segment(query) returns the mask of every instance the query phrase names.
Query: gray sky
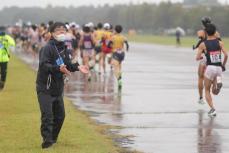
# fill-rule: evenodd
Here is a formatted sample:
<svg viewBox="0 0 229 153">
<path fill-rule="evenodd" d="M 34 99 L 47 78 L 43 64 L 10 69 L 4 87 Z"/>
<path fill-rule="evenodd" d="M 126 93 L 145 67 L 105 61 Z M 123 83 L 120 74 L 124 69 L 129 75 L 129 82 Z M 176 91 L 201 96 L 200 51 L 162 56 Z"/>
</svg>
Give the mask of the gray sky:
<svg viewBox="0 0 229 153">
<path fill-rule="evenodd" d="M 6 6 L 17 6 L 21 7 L 36 6 L 44 7 L 50 4 L 53 6 L 74 6 L 91 5 L 102 5 L 106 3 L 113 4 L 122 3 L 128 3 L 132 1 L 134 3 L 140 3 L 144 2 L 157 3 L 164 1 L 168 1 L 169 0 L 0 0 L 1 3 L 0 8 L 1 9 Z M 184 0 L 171 0 L 169 1 L 175 2 L 181 2 Z M 220 2 L 225 3 L 226 0 L 219 0 Z M 229 3 L 229 0 L 228 1 Z"/>
</svg>

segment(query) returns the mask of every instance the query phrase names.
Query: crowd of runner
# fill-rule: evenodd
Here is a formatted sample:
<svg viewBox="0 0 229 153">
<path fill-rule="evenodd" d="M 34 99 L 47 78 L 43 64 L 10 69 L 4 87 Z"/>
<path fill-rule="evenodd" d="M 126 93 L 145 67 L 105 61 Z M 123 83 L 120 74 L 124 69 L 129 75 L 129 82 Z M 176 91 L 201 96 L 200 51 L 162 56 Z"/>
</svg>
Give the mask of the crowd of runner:
<svg viewBox="0 0 229 153">
<path fill-rule="evenodd" d="M 121 73 L 121 64 L 124 59 L 125 55 L 125 51 L 128 51 L 129 47 L 127 40 L 122 34 L 123 29 L 121 25 L 112 26 L 111 24 L 107 23 L 99 23 L 95 25 L 91 22 L 85 24 L 81 26 L 73 22 L 69 23 L 65 23 L 67 33 L 62 36 L 61 41 L 64 41 L 66 46 L 67 51 L 71 53 L 71 59 L 73 63 L 80 60 L 84 65 L 88 66 L 91 71 L 97 71 L 101 75 L 105 74 L 107 69 L 108 69 L 106 65 L 109 64 L 109 68 L 113 71 L 116 78 L 117 78 L 118 88 L 120 89 L 122 88 Z M 51 39 L 51 34 L 49 28 L 55 23 L 51 20 L 48 24 L 42 23 L 39 25 L 29 23 L 25 24 L 17 24 L 7 29 L 9 34 L 11 34 L 16 41 L 17 46 L 16 50 L 29 55 L 32 56 L 34 61 L 37 61 L 40 49 Z M 91 82 L 91 72 L 87 75 L 87 80 Z M 97 65 L 97 69 L 95 69 L 95 65 Z M 123 46 L 126 45 L 126 47 Z"/>
</svg>

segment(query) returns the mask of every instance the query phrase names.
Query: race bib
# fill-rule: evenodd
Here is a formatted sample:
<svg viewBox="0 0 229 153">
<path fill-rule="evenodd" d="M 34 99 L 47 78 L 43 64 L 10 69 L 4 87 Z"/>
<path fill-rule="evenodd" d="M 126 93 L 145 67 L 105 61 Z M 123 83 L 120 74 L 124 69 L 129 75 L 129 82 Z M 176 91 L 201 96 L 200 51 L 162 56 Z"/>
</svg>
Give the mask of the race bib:
<svg viewBox="0 0 229 153">
<path fill-rule="evenodd" d="M 92 48 L 92 45 L 90 41 L 86 41 L 84 42 L 84 46 L 87 50 L 88 49 Z"/>
<path fill-rule="evenodd" d="M 212 63 L 220 63 L 221 61 L 221 52 L 219 51 L 213 51 L 215 52 L 210 52 L 210 58 Z"/>
</svg>

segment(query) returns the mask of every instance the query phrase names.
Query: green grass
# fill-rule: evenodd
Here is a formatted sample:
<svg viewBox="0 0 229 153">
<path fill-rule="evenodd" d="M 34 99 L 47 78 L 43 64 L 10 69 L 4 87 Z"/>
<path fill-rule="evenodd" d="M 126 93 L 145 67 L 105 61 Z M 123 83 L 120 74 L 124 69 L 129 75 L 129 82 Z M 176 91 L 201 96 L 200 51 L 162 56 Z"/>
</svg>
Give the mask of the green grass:
<svg viewBox="0 0 229 153">
<path fill-rule="evenodd" d="M 6 87 L 3 91 L 0 92 L 0 153 L 73 153 L 112 153 L 119 152 L 113 143 L 110 137 L 103 134 L 105 127 L 95 125 L 95 123 L 89 119 L 86 114 L 76 109 L 69 101 L 65 100 L 66 118 L 57 143 L 51 148 L 44 151 L 40 146 L 42 141 L 40 134 L 40 112 L 35 90 L 35 83 L 36 73 L 14 56 L 12 56 L 8 69 L 8 73 Z"/>
<path fill-rule="evenodd" d="M 129 41 L 138 42 L 150 43 L 154 44 L 169 45 L 176 45 L 176 41 L 175 36 L 166 36 L 146 35 L 135 35 L 133 36 L 127 36 L 127 37 Z M 196 44 L 198 40 L 196 37 L 181 37 L 181 46 L 184 47 L 188 47 L 192 48 L 193 44 Z M 223 38 L 223 41 L 228 51 L 229 48 L 229 38 Z"/>
</svg>

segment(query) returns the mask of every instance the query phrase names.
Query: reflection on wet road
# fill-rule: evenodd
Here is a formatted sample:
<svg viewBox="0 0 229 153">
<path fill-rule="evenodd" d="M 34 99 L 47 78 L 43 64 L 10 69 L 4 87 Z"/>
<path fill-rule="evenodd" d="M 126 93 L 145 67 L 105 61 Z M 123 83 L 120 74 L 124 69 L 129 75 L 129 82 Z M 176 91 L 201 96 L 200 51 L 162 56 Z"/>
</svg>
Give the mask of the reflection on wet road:
<svg viewBox="0 0 229 153">
<path fill-rule="evenodd" d="M 220 153 L 229 152 L 229 140 L 227 139 L 229 135 L 229 113 L 228 109 L 229 103 L 227 103 L 229 88 L 229 84 L 228 73 L 225 73 L 224 88 L 220 96 L 214 98 L 216 105 L 218 116 L 214 119 L 210 119 L 207 115 L 208 108 L 207 104 L 203 105 L 197 104 L 198 96 L 196 87 L 197 79 L 196 71 L 197 69 L 197 63 L 194 59 L 195 52 L 189 49 L 142 44 L 131 44 L 132 48 L 123 65 L 123 90 L 119 93 L 116 86 L 116 80 L 113 78 L 112 73 L 108 73 L 104 76 L 94 75 L 92 82 L 88 83 L 82 75 L 76 73 L 68 84 L 66 94 L 74 103 L 77 107 L 90 113 L 92 118 L 100 123 L 122 127 L 119 129 L 113 129 L 113 132 L 123 135 L 129 135 L 129 141 L 122 143 L 122 146 L 148 153 Z"/>
</svg>

